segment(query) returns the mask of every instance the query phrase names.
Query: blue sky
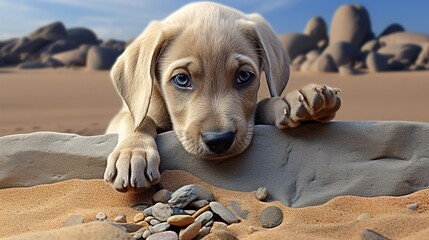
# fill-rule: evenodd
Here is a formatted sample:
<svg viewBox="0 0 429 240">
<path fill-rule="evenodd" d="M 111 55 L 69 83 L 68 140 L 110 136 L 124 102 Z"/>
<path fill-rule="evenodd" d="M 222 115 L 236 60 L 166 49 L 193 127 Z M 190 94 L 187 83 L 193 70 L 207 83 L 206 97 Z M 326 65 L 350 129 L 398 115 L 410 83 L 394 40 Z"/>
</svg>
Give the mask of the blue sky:
<svg viewBox="0 0 429 240">
<path fill-rule="evenodd" d="M 86 26 L 94 30 L 99 38 L 106 39 L 111 38 L 123 40 L 131 39 L 140 33 L 151 20 L 162 19 L 181 6 L 192 1 L 182 0 L 0 0 L 0 39 L 23 36 L 40 26 L 59 19 L 68 27 Z M 308 19 L 314 16 L 322 16 L 329 25 L 333 14 L 336 8 L 346 3 L 360 3 L 368 9 L 372 22 L 373 30 L 377 35 L 389 24 L 395 22 L 402 24 L 407 31 L 418 32 L 429 34 L 429 1 L 425 0 L 408 1 L 404 0 L 365 0 L 355 1 L 333 0 L 227 0 L 217 1 L 228 5 L 247 13 L 259 12 L 267 19 L 278 33 L 295 32 L 302 32 Z"/>
</svg>

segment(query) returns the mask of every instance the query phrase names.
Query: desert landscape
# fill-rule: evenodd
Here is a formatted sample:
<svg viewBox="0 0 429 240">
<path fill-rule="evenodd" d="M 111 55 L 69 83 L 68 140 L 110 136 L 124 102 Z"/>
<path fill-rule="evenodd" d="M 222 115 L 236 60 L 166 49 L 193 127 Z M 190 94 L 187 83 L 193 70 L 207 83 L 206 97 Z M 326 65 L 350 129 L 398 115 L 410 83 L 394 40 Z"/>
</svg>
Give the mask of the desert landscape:
<svg viewBox="0 0 429 240">
<path fill-rule="evenodd" d="M 0 239 L 263 239 L 426 239 L 429 234 L 429 112 L 426 92 L 429 87 L 429 34 L 409 32 L 398 23 L 392 23 L 376 36 L 372 30 L 370 16 L 364 6 L 347 4 L 338 7 L 329 26 L 322 17 L 310 18 L 302 33 L 283 33 L 278 37 L 291 56 L 291 76 L 285 93 L 312 82 L 341 88 L 342 106 L 333 122 L 327 124 L 309 123 L 294 129 L 279 130 L 271 126 L 257 126 L 252 144 L 244 154 L 222 163 L 208 163 L 186 153 L 171 131 L 156 138 L 161 156 L 162 183 L 142 193 L 119 193 L 102 180 L 106 157 L 117 143 L 117 135 L 103 135 L 110 120 L 120 108 L 122 103 L 110 79 L 109 69 L 131 41 L 99 40 L 94 32 L 87 28 L 68 28 L 59 21 L 40 27 L 24 37 L 0 41 Z M 258 94 L 261 99 L 270 96 L 264 80 Z"/>
</svg>

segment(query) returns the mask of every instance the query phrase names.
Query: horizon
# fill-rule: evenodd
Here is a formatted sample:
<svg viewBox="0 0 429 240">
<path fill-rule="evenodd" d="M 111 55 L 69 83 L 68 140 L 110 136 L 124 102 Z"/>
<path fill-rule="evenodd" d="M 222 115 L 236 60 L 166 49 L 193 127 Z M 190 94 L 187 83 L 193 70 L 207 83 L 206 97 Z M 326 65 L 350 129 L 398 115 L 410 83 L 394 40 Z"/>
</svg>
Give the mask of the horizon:
<svg viewBox="0 0 429 240">
<path fill-rule="evenodd" d="M 182 6 L 195 1 L 182 0 L 176 1 L 169 0 L 159 1 L 113 0 L 93 0 L 89 1 L 79 0 L 28 0 L 16 1 L 0 0 L 0 40 L 26 36 L 39 27 L 55 21 L 62 21 L 67 28 L 78 27 L 85 27 L 94 31 L 99 39 L 113 39 L 126 41 L 134 38 L 141 33 L 149 22 L 153 20 L 161 20 Z M 336 9 L 342 5 L 349 3 L 355 3 L 363 5 L 368 11 L 370 16 L 372 29 L 376 36 L 392 23 L 399 23 L 409 32 L 417 32 L 429 34 L 429 15 L 425 12 L 429 7 L 429 0 L 410 3 L 398 0 L 389 1 L 385 0 L 375 1 L 367 0 L 353 1 L 336 0 L 326 1 L 302 0 L 269 0 L 262 3 L 256 0 L 243 1 L 237 0 L 228 1 L 222 0 L 216 2 L 230 6 L 246 13 L 260 13 L 272 26 L 278 34 L 303 31 L 307 22 L 311 17 L 320 16 L 326 21 L 329 33 L 332 17 Z M 386 10 L 387 5 L 393 6 Z"/>
</svg>

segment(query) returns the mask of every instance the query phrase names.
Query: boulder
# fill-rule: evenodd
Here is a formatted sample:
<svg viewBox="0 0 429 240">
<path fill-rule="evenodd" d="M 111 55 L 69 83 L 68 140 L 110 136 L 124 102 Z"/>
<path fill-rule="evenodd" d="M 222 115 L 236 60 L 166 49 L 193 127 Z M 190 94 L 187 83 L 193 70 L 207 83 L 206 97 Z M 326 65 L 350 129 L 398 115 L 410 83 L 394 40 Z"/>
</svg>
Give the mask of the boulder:
<svg viewBox="0 0 429 240">
<path fill-rule="evenodd" d="M 429 43 L 423 45 L 422 50 L 421 50 L 419 55 L 416 61 L 414 62 L 418 65 L 424 65 L 428 63 L 429 63 Z"/>
<path fill-rule="evenodd" d="M 39 55 L 47 56 L 48 55 L 52 55 L 63 52 L 75 49 L 79 47 L 76 42 L 75 42 L 71 40 L 66 40 L 62 39 L 49 44 L 39 50 Z"/>
<path fill-rule="evenodd" d="M 394 33 L 399 32 L 405 32 L 405 30 L 403 26 L 397 23 L 393 23 L 386 27 L 381 33 L 378 38 Z"/>
<path fill-rule="evenodd" d="M 105 41 L 104 41 L 99 45 L 100 47 L 111 48 L 121 51 L 124 51 L 125 49 L 125 44 L 127 44 L 123 41 L 116 40 L 110 39 Z"/>
<path fill-rule="evenodd" d="M 62 63 L 63 65 L 68 66 L 85 66 L 89 47 L 88 45 L 82 45 L 77 49 L 64 52 L 53 55 L 52 58 Z"/>
<path fill-rule="evenodd" d="M 391 70 L 398 71 L 403 70 L 407 68 L 409 64 L 404 62 L 402 62 L 398 60 L 392 58 L 388 60 L 388 66 L 389 70 Z"/>
<path fill-rule="evenodd" d="M 368 53 L 372 51 L 377 51 L 381 46 L 377 39 L 372 39 L 374 40 L 367 41 L 361 48 L 361 52 L 366 53 Z"/>
<path fill-rule="evenodd" d="M 326 41 L 328 40 L 326 23 L 322 17 L 317 16 L 312 18 L 308 21 L 306 26 L 304 30 L 304 34 L 305 34 L 312 37 L 318 42 L 322 41 Z"/>
<path fill-rule="evenodd" d="M 332 122 L 327 124 L 311 123 L 292 129 L 279 130 L 275 126 L 261 125 L 255 126 L 252 142 L 246 151 L 239 155 L 227 160 L 208 161 L 187 153 L 173 132 L 160 133 L 156 139 L 161 160 L 160 170 L 185 170 L 206 182 L 220 188 L 251 192 L 263 185 L 267 188 L 272 201 L 279 201 L 291 207 L 302 207 L 322 204 L 338 196 L 350 195 L 370 197 L 379 196 L 399 196 L 408 194 L 428 187 L 429 179 L 429 123 L 395 122 Z M 117 142 L 117 135 L 83 136 L 56 133 L 40 132 L 41 133 L 23 134 L 0 137 L 0 188 L 31 186 L 57 182 L 75 178 L 88 179 L 99 179 L 103 177 L 107 156 L 114 148 Z"/>
<path fill-rule="evenodd" d="M 311 65 L 310 70 L 314 72 L 337 72 L 338 70 L 332 57 L 331 56 L 331 55 L 325 53 L 318 57 Z"/>
<path fill-rule="evenodd" d="M 311 67 L 313 63 L 318 59 L 316 58 L 312 59 L 307 59 L 302 63 L 300 67 L 300 71 L 304 72 L 308 72 L 311 71 Z"/>
<path fill-rule="evenodd" d="M 378 49 L 377 53 L 378 53 L 385 56 L 389 58 L 392 58 L 398 60 L 404 61 L 404 60 L 411 63 L 414 63 L 422 49 L 419 45 L 411 44 L 407 44 L 395 43 L 397 44 L 393 44 L 387 45 Z"/>
<path fill-rule="evenodd" d="M 384 46 L 384 45 L 401 44 L 407 44 L 407 43 L 411 44 L 420 45 L 421 46 L 426 44 L 429 43 L 429 35 L 420 33 L 404 32 L 396 32 L 379 38 L 380 43 Z"/>
<path fill-rule="evenodd" d="M 89 50 L 87 57 L 87 67 L 92 70 L 109 70 L 113 65 L 118 57 L 121 55 L 122 51 L 110 48 L 106 48 L 97 46 L 92 46 Z"/>
<path fill-rule="evenodd" d="M 330 33 L 330 43 L 337 42 L 341 41 L 351 43 L 357 47 L 360 48 L 365 42 L 373 37 L 369 15 L 366 9 L 362 6 L 358 4 L 347 4 L 343 5 L 336 10 L 332 19 Z"/>
<path fill-rule="evenodd" d="M 285 49 L 287 50 L 289 55 L 290 59 L 296 59 L 294 58 L 301 54 L 305 54 L 311 50 L 318 49 L 318 45 L 317 40 L 312 37 L 308 36 L 304 34 L 296 33 L 289 33 L 279 36 L 280 41 Z"/>
<path fill-rule="evenodd" d="M 388 71 L 389 69 L 388 63 L 388 59 L 387 57 L 377 53 L 378 52 L 370 52 L 366 58 L 366 65 L 369 71 L 372 72 L 377 72 Z"/>
<path fill-rule="evenodd" d="M 37 69 L 46 68 L 47 66 L 48 65 L 35 61 L 28 61 L 30 62 L 25 62 L 18 65 L 18 68 L 23 69 Z"/>
<path fill-rule="evenodd" d="M 78 45 L 87 44 L 91 45 L 95 45 L 98 43 L 96 34 L 91 30 L 86 28 L 80 27 L 76 28 L 71 28 L 67 30 L 68 37 L 68 41 L 69 40 L 75 41 Z"/>
<path fill-rule="evenodd" d="M 0 57 L 0 67 L 6 66 L 7 65 L 6 62 L 4 62 Z"/>
<path fill-rule="evenodd" d="M 305 59 L 314 60 L 318 58 L 321 54 L 321 51 L 319 50 L 313 50 L 309 51 L 306 55 L 305 53 Z"/>
<path fill-rule="evenodd" d="M 340 73 L 340 75 L 348 76 L 353 75 L 360 73 L 357 70 L 352 67 L 348 66 L 341 66 L 338 68 L 338 72 Z"/>
<path fill-rule="evenodd" d="M 54 22 L 47 25 L 41 27 L 36 30 L 28 35 L 28 38 L 32 39 L 36 39 L 40 38 L 49 41 L 56 41 L 58 40 L 67 38 L 67 32 L 62 22 Z"/>
<path fill-rule="evenodd" d="M 349 66 L 353 66 L 355 62 L 359 60 L 361 56 L 359 49 L 354 45 L 350 43 L 346 42 L 341 42 L 336 41 L 338 42 L 331 42 L 329 46 L 325 49 L 323 53 L 331 55 L 332 58 L 334 62 L 337 67 L 345 65 Z"/>
<path fill-rule="evenodd" d="M 293 65 L 301 65 L 304 61 L 305 63 L 306 58 L 304 54 L 300 54 L 302 55 L 299 55 L 293 59 L 292 64 Z"/>
<path fill-rule="evenodd" d="M 14 54 L 21 54 L 23 53 L 30 54 L 35 52 L 44 46 L 49 43 L 49 41 L 43 38 L 35 38 L 31 39 L 31 38 L 24 37 L 24 38 L 19 39 L 15 44 L 9 51 L 9 53 Z"/>
</svg>

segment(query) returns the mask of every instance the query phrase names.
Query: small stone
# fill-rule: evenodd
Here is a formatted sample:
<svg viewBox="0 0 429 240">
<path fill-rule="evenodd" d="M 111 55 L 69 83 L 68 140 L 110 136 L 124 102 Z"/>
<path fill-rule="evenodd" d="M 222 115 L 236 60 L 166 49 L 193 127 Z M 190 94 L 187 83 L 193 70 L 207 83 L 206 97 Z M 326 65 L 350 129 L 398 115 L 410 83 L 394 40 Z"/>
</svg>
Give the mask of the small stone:
<svg viewBox="0 0 429 240">
<path fill-rule="evenodd" d="M 213 218 L 213 213 L 210 211 L 205 211 L 205 212 L 198 216 L 195 220 L 196 221 L 198 221 L 202 223 L 202 225 L 204 225 L 208 222 Z"/>
<path fill-rule="evenodd" d="M 166 203 L 171 199 L 172 193 L 172 192 L 165 189 L 161 189 L 152 196 L 153 201 L 156 203 L 160 202 L 162 203 Z"/>
<path fill-rule="evenodd" d="M 121 223 L 125 223 L 127 222 L 126 215 L 122 213 L 119 214 L 114 218 L 114 222 Z"/>
<path fill-rule="evenodd" d="M 182 215 L 186 214 L 185 210 L 184 210 L 180 208 L 174 207 L 172 208 L 173 212 L 172 215 Z"/>
<path fill-rule="evenodd" d="M 167 231 L 163 232 L 157 233 L 150 235 L 148 238 L 147 236 L 147 240 L 178 240 L 179 238 L 177 234 L 173 231 Z"/>
<path fill-rule="evenodd" d="M 406 206 L 406 208 L 410 210 L 414 210 L 413 211 L 417 210 L 418 206 L 418 204 L 417 203 L 413 203 Z"/>
<path fill-rule="evenodd" d="M 227 224 L 237 223 L 238 221 L 238 220 L 234 214 L 226 207 L 222 204 L 214 201 L 215 202 L 211 202 L 209 205 L 213 212 L 220 216 Z"/>
<path fill-rule="evenodd" d="M 112 222 L 110 223 L 114 225 L 115 226 L 119 226 L 123 228 L 129 233 L 135 232 L 141 229 L 143 226 L 138 224 L 132 223 L 116 223 Z"/>
<path fill-rule="evenodd" d="M 202 227 L 199 232 L 195 239 L 197 240 L 202 239 L 210 233 L 211 229 L 211 227 L 205 227 L 207 226 L 203 227 Z"/>
<path fill-rule="evenodd" d="M 83 223 L 84 223 L 84 217 L 81 215 L 73 215 L 71 216 L 65 220 L 64 225 L 64 227 L 76 225 Z"/>
<path fill-rule="evenodd" d="M 149 223 L 145 221 L 141 221 L 137 223 L 134 223 L 143 227 L 148 227 L 149 225 Z"/>
<path fill-rule="evenodd" d="M 255 193 L 256 198 L 261 201 L 265 201 L 266 200 L 268 195 L 268 191 L 266 187 L 261 187 L 257 189 Z"/>
<path fill-rule="evenodd" d="M 142 232 L 138 232 L 134 234 L 133 237 L 135 239 L 141 239 L 143 235 L 143 233 Z"/>
<path fill-rule="evenodd" d="M 369 229 L 365 229 L 362 233 L 361 235 L 361 239 L 364 240 L 388 240 L 388 238 L 374 231 Z"/>
<path fill-rule="evenodd" d="M 363 221 L 366 220 L 371 219 L 371 215 L 368 214 L 368 213 L 364 213 L 360 215 L 357 217 L 358 222 L 359 221 Z"/>
<path fill-rule="evenodd" d="M 133 219 L 135 223 L 137 223 L 144 220 L 145 218 L 145 214 L 143 213 L 137 213 L 134 217 Z"/>
<path fill-rule="evenodd" d="M 145 222 L 149 222 L 153 219 L 155 218 L 152 216 L 147 216 L 144 220 Z"/>
<path fill-rule="evenodd" d="M 193 223 L 194 222 L 194 218 L 192 216 L 186 215 L 175 215 L 173 216 L 172 216 L 167 219 L 167 223 L 168 223 L 173 226 L 184 227 L 189 225 Z"/>
<path fill-rule="evenodd" d="M 283 219 L 283 215 L 281 209 L 276 206 L 270 206 L 266 208 L 265 208 L 262 213 L 260 217 L 260 223 L 262 227 L 267 228 L 272 228 L 277 226 L 281 224 Z"/>
<path fill-rule="evenodd" d="M 204 226 L 209 227 L 213 226 L 214 221 L 212 218 L 211 220 L 207 222 Z"/>
<path fill-rule="evenodd" d="M 143 210 L 143 212 L 145 215 L 146 216 L 152 216 L 152 212 L 153 206 L 152 206 L 150 207 L 149 207 Z"/>
<path fill-rule="evenodd" d="M 142 235 L 143 238 L 146 239 L 151 235 L 151 233 L 148 229 L 144 231 Z"/>
<path fill-rule="evenodd" d="M 156 203 L 152 208 L 152 215 L 157 219 L 161 221 L 166 221 L 173 213 L 173 209 L 167 204 L 160 203 Z"/>
<path fill-rule="evenodd" d="M 181 230 L 179 236 L 180 239 L 183 240 L 190 240 L 194 238 L 198 235 L 200 230 L 202 226 L 201 222 L 195 222 L 193 223 L 184 229 Z"/>
<path fill-rule="evenodd" d="M 148 208 L 152 206 L 151 205 L 145 204 L 137 204 L 133 205 L 130 207 L 138 211 L 143 211 Z"/>
<path fill-rule="evenodd" d="M 242 208 L 240 203 L 236 201 L 230 201 L 228 204 L 228 208 L 237 216 L 238 216 L 243 219 L 247 219 L 248 215 L 250 212 L 251 211 Z"/>
<path fill-rule="evenodd" d="M 99 221 L 105 221 L 107 219 L 107 215 L 103 212 L 100 212 L 96 214 L 96 219 Z"/>
<path fill-rule="evenodd" d="M 191 215 L 193 215 L 196 211 L 197 210 L 190 209 L 188 210 L 184 210 L 186 214 Z"/>
<path fill-rule="evenodd" d="M 223 223 L 224 222 L 215 221 L 213 224 L 213 225 L 212 229 L 215 230 L 220 230 L 227 229 L 227 224 Z"/>
<path fill-rule="evenodd" d="M 149 221 L 150 225 L 156 225 L 162 222 L 160 222 L 160 221 L 156 219 L 152 219 L 151 221 L 150 219 L 150 223 Z"/>
<path fill-rule="evenodd" d="M 222 229 L 224 230 L 212 230 L 210 236 L 213 236 L 212 240 L 213 239 L 232 240 L 238 240 L 238 238 L 230 231 L 226 229 Z"/>
<path fill-rule="evenodd" d="M 210 202 L 215 200 L 213 192 L 203 186 L 199 184 L 194 184 L 198 196 L 197 200 L 203 200 L 203 199 L 208 201 Z"/>
<path fill-rule="evenodd" d="M 206 211 L 210 209 L 210 205 L 206 205 L 208 206 L 205 206 L 202 208 L 198 210 L 193 214 L 192 213 L 192 217 L 196 218 L 201 214 Z"/>
<path fill-rule="evenodd" d="M 157 233 L 166 231 L 170 226 L 170 224 L 166 222 L 162 222 L 164 223 L 160 223 L 154 226 L 150 226 L 149 229 L 151 232 L 152 233 Z"/>
<path fill-rule="evenodd" d="M 198 209 L 203 207 L 209 204 L 209 202 L 207 200 L 203 199 L 201 200 L 197 200 L 192 202 L 187 205 L 187 207 L 191 208 L 195 208 Z"/>
<path fill-rule="evenodd" d="M 186 207 L 189 203 L 195 200 L 198 196 L 197 194 L 195 185 L 190 184 L 192 185 L 186 185 L 180 188 L 173 193 L 170 200 L 168 202 L 170 206 L 175 207 L 182 208 Z"/>
</svg>

